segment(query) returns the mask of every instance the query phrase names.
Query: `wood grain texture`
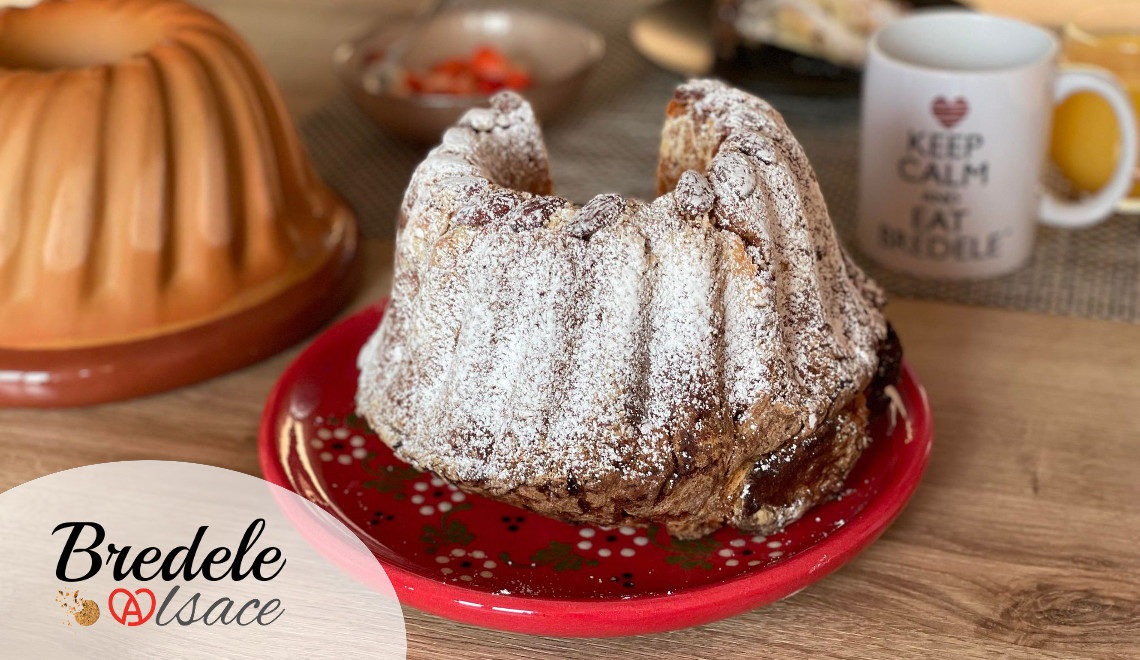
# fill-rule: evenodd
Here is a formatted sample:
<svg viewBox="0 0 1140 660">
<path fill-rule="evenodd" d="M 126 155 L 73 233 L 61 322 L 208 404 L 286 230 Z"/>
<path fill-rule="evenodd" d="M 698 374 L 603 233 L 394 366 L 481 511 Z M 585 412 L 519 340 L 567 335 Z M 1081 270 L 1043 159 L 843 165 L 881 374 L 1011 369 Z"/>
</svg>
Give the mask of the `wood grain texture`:
<svg viewBox="0 0 1140 660">
<path fill-rule="evenodd" d="M 1138 657 L 1140 648 L 1140 326 L 897 299 L 887 310 L 904 343 L 908 358 L 927 387 L 934 409 L 936 442 L 929 470 L 910 505 L 880 540 L 838 573 L 785 600 L 735 618 L 692 629 L 637 638 L 582 640 L 531 637 L 474 628 L 406 609 L 411 658 L 724 658 L 778 656 L 785 658 L 974 657 Z M 255 447 L 258 418 L 270 387 L 299 348 L 257 365 L 186 389 L 130 402 L 61 411 L 0 410 L 0 490 L 66 468 L 98 462 L 147 458 L 201 462 L 259 475 Z M 358 307 L 382 296 L 391 285 L 391 242 L 365 242 L 364 287 L 353 306 Z"/>
</svg>

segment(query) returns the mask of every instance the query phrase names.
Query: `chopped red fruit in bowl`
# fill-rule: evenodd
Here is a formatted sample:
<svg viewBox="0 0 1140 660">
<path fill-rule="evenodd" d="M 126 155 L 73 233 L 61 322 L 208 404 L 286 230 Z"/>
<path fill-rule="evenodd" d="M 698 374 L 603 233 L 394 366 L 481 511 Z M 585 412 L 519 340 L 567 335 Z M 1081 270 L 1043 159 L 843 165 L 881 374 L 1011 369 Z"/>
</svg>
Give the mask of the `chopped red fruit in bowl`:
<svg viewBox="0 0 1140 660">
<path fill-rule="evenodd" d="M 465 58 L 448 58 L 434 65 L 426 71 L 407 70 L 404 74 L 404 84 L 409 92 L 424 94 L 489 94 L 505 89 L 520 91 L 532 86 L 532 78 L 528 71 L 492 46 L 481 46 Z"/>
<path fill-rule="evenodd" d="M 446 10 L 425 23 L 408 20 L 388 22 L 335 49 L 334 61 L 338 73 L 355 102 L 388 131 L 416 142 L 431 144 L 467 110 L 485 104 L 488 96 L 505 89 L 525 95 L 540 119 L 548 121 L 565 111 L 605 52 L 605 41 L 598 33 L 572 21 L 524 7 Z"/>
</svg>

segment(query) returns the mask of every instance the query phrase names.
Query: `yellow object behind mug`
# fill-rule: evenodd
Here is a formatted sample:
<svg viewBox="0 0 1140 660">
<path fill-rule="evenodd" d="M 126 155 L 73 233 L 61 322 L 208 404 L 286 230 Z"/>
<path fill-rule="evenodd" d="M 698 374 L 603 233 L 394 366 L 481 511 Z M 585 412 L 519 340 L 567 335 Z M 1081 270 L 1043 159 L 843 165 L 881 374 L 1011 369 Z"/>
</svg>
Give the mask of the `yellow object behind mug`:
<svg viewBox="0 0 1140 660">
<path fill-rule="evenodd" d="M 1078 92 L 1060 104 L 1055 111 L 1050 155 L 1077 192 L 1096 192 L 1109 181 L 1120 155 L 1120 131 L 1109 104 L 1097 95 Z M 1104 6 L 1080 15 L 1064 29 L 1064 59 L 1067 64 L 1096 66 L 1109 70 L 1125 85 L 1134 106 L 1140 107 L 1140 4 L 1129 3 L 1123 6 Z M 1140 206 L 1140 183 L 1136 183 L 1121 206 L 1126 208 Z M 1135 14 L 1134 20 L 1122 14 Z"/>
<path fill-rule="evenodd" d="M 1050 155 L 1053 160 L 1075 189 L 1080 192 L 1096 192 L 1110 180 L 1119 156 L 1120 136 L 1119 128 L 1109 104 L 1097 95 L 1085 92 L 1073 95 L 1058 106 L 1055 112 Z M 1140 90 L 1128 89 L 1134 105 L 1140 104 Z M 1140 185 L 1134 185 L 1129 196 L 1134 197 L 1140 195 Z"/>
</svg>

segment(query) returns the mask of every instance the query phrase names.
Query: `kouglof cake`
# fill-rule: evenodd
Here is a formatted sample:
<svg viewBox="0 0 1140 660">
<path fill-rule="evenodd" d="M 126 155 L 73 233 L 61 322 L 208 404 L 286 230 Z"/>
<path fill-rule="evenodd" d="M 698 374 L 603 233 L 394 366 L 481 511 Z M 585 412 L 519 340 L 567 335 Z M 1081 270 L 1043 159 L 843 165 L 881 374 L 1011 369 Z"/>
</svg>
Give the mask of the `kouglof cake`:
<svg viewBox="0 0 1140 660">
<path fill-rule="evenodd" d="M 883 293 L 848 257 L 839 243 L 810 163 L 780 115 L 765 101 L 715 81 L 697 79 L 678 88 L 666 111 L 657 175 L 659 196 L 651 202 L 604 193 L 580 206 L 553 194 L 547 152 L 530 107 L 514 93 L 499 93 L 488 108 L 469 111 L 415 171 L 401 207 L 393 296 L 380 326 L 359 355 L 358 410 L 399 457 L 464 489 L 570 522 L 606 525 L 660 525 L 679 538 L 698 537 L 726 524 L 763 534 L 778 530 L 836 491 L 868 442 L 867 421 L 898 374 L 899 348 L 881 312 Z"/>
</svg>

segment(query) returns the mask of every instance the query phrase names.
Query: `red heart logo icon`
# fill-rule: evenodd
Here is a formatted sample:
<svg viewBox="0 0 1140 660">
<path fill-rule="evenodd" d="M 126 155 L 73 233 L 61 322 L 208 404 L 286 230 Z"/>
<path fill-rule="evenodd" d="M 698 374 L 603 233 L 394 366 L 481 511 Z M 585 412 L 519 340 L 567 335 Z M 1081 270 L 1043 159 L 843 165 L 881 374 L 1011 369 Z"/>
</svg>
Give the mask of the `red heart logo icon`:
<svg viewBox="0 0 1140 660">
<path fill-rule="evenodd" d="M 963 97 L 959 96 L 951 102 L 941 95 L 933 100 L 931 108 L 933 114 L 938 121 L 947 129 L 952 128 L 962 120 L 967 114 L 969 110 L 969 106 L 967 100 Z"/>
<path fill-rule="evenodd" d="M 108 600 L 108 608 L 114 619 L 124 626 L 136 626 L 141 625 L 150 619 L 154 612 L 156 605 L 156 598 L 151 590 L 144 588 L 138 589 L 133 593 L 124 588 L 118 588 L 110 593 Z M 145 593 L 150 598 L 150 609 L 144 616 L 138 601 L 137 596 Z M 115 596 L 121 593 L 126 595 L 126 600 L 119 600 L 125 604 L 120 612 L 115 610 Z M 128 617 L 134 617 L 128 622 Z"/>
</svg>

